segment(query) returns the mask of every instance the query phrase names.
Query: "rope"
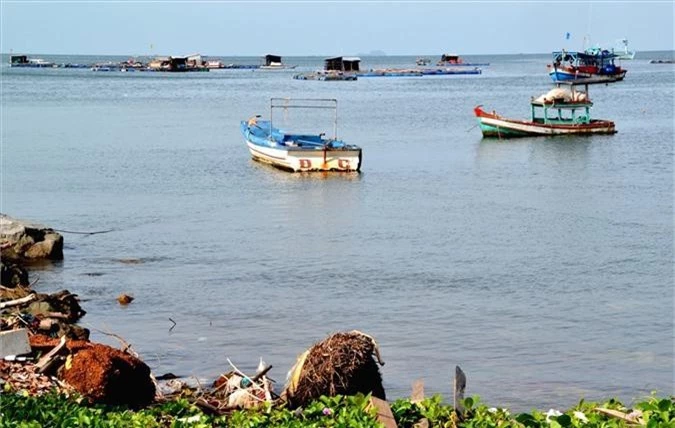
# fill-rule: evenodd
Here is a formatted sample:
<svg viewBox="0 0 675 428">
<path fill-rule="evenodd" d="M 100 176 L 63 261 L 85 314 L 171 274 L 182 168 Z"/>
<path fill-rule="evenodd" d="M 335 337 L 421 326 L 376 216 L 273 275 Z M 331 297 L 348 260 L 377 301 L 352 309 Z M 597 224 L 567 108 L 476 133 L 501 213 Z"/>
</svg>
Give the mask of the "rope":
<svg viewBox="0 0 675 428">
<path fill-rule="evenodd" d="M 106 233 L 114 231 L 116 229 L 111 229 L 107 230 L 90 232 L 72 231 L 65 230 L 59 229 L 52 229 L 55 231 L 65 233 L 79 234 L 86 235 L 90 235 Z"/>
</svg>

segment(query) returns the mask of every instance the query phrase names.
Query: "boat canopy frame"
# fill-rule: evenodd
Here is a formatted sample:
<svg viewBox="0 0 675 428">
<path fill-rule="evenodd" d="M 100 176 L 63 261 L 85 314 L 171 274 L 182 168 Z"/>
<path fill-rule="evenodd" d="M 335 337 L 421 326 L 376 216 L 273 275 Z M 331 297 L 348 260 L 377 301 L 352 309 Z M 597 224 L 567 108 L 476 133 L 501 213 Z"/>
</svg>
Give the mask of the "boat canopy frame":
<svg viewBox="0 0 675 428">
<path fill-rule="evenodd" d="M 270 98 L 270 109 L 269 134 L 271 139 L 272 137 L 274 109 L 315 109 L 332 110 L 334 111 L 333 134 L 332 141 L 337 141 L 337 121 L 338 123 L 337 99 L 329 98 L 284 98 L 277 97 L 273 98 Z"/>
<path fill-rule="evenodd" d="M 601 67 L 608 65 L 614 65 L 614 60 L 620 56 L 613 52 L 602 50 L 598 52 L 590 53 L 586 52 L 568 51 L 556 51 L 552 53 L 554 65 L 566 62 L 570 62 L 575 66 L 590 65 L 594 65 Z"/>
<path fill-rule="evenodd" d="M 585 94 L 586 101 L 574 102 L 557 102 L 554 100 L 550 102 L 537 102 L 533 100 L 531 103 L 531 120 L 534 122 L 541 121 L 545 124 L 552 124 L 564 122 L 569 122 L 577 124 L 589 124 L 591 121 L 590 109 L 593 105 L 588 94 L 588 82 L 581 83 L 570 81 L 560 81 L 555 84 L 559 89 L 562 85 L 569 86 L 572 95 L 572 99 L 577 98 L 576 94 Z M 571 111 L 571 118 L 567 119 L 563 117 L 563 111 Z M 543 117 L 539 118 L 536 114 L 538 108 L 543 108 Z M 549 111 L 557 112 L 557 117 L 552 117 L 548 116 Z M 577 110 L 581 110 L 586 114 L 578 115 L 576 114 Z M 578 86 L 583 86 L 584 90 L 577 90 Z"/>
</svg>

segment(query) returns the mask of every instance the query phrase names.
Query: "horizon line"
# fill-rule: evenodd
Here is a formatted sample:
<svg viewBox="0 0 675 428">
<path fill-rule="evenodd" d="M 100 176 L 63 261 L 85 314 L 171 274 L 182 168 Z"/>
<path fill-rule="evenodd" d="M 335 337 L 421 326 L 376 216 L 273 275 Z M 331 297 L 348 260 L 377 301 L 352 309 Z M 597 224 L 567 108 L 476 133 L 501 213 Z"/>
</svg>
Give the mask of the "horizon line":
<svg viewBox="0 0 675 428">
<path fill-rule="evenodd" d="M 392 57 L 403 56 L 440 56 L 444 54 L 448 54 L 448 52 L 429 54 L 418 53 L 394 54 L 388 54 L 384 52 L 369 52 L 367 53 L 357 53 L 353 54 L 349 53 L 341 54 L 290 54 L 278 55 L 284 57 L 319 57 L 326 58 L 338 56 L 388 56 Z M 0 52 L 0 55 L 52 55 L 75 56 L 142 56 L 146 57 L 157 56 L 185 56 L 185 55 L 150 53 L 131 54 L 91 53 L 28 53 L 24 51 L 18 51 L 16 52 Z M 529 52 L 507 53 L 467 53 L 458 56 L 485 56 L 520 55 L 548 55 L 555 51 L 549 52 Z M 195 52 L 188 55 L 199 55 L 207 57 L 254 57 L 256 58 L 263 57 L 268 54 L 204 54 Z M 675 52 L 675 49 L 652 49 L 648 50 L 635 51 L 638 53 L 643 52 Z M 454 51 L 450 53 L 456 54 Z"/>
</svg>

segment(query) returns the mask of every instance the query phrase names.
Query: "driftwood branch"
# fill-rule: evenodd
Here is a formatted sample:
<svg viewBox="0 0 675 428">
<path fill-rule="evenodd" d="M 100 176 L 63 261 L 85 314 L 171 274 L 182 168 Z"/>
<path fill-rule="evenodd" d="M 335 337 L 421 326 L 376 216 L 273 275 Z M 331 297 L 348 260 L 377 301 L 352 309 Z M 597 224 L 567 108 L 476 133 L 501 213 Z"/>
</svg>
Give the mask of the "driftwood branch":
<svg viewBox="0 0 675 428">
<path fill-rule="evenodd" d="M 4 309 L 10 307 L 19 305 L 24 304 L 30 302 L 36 298 L 36 294 L 31 294 L 29 295 L 18 299 L 2 302 L 0 304 L 0 309 Z"/>
<path fill-rule="evenodd" d="M 64 334 L 61 339 L 58 345 L 55 347 L 48 353 L 41 357 L 36 366 L 38 369 L 39 373 L 43 373 L 49 370 L 52 366 L 56 360 L 59 353 L 65 348 L 66 344 L 66 338 Z"/>
<path fill-rule="evenodd" d="M 594 408 L 594 410 L 605 415 L 619 419 L 633 425 L 643 425 L 644 423 L 641 417 L 633 417 L 626 413 L 617 410 L 604 408 Z"/>
<path fill-rule="evenodd" d="M 92 329 L 100 333 L 116 338 L 120 342 L 122 346 L 121 348 L 122 352 L 128 353 L 129 354 L 139 359 L 139 355 L 132 349 L 131 345 L 127 342 L 120 336 L 114 333 L 106 332 L 99 329 L 93 328 Z"/>
<path fill-rule="evenodd" d="M 59 229 L 53 229 L 54 231 L 64 233 L 80 234 L 85 235 L 90 235 L 108 233 L 114 231 L 115 229 L 104 230 L 100 231 L 87 232 L 77 231 L 71 231 Z"/>
</svg>

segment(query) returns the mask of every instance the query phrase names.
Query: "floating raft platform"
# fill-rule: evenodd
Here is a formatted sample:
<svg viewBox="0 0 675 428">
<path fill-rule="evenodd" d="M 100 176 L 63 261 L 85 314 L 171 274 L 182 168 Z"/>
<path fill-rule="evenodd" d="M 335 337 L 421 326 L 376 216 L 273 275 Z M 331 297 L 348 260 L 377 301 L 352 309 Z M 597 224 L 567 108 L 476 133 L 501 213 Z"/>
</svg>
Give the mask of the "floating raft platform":
<svg viewBox="0 0 675 428">
<path fill-rule="evenodd" d="M 219 68 L 228 69 L 258 69 L 262 66 L 259 65 L 243 64 L 228 64 Z"/>
<path fill-rule="evenodd" d="M 444 68 L 433 68 L 429 69 L 422 69 L 421 71 L 423 75 L 471 75 L 482 74 L 482 70 L 480 68 L 468 69 Z"/>
<path fill-rule="evenodd" d="M 375 69 L 367 71 L 359 71 L 354 74 L 360 77 L 414 77 L 423 76 L 422 72 L 417 69 Z"/>
<path fill-rule="evenodd" d="M 307 80 L 330 81 L 356 81 L 357 77 L 355 74 L 338 72 L 323 72 L 322 71 L 309 73 L 297 74 L 293 76 L 293 79 L 300 80 Z"/>
</svg>

